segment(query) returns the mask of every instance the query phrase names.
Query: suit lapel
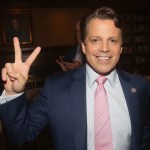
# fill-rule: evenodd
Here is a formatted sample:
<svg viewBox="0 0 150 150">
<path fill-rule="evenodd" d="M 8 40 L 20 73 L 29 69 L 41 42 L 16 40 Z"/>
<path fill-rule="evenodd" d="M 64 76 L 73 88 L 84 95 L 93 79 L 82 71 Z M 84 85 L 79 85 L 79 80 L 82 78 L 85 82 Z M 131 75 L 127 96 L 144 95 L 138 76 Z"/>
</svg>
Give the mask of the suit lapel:
<svg viewBox="0 0 150 150">
<path fill-rule="evenodd" d="M 74 82 L 71 84 L 70 91 L 72 111 L 71 113 L 72 117 L 72 124 L 74 132 L 74 135 L 76 150 L 87 150 L 87 125 L 86 106 L 86 84 L 85 67 L 80 67 L 82 68 L 78 70 L 73 77 L 74 78 Z M 140 149 L 140 134 L 139 136 L 140 128 L 140 113 L 139 111 L 140 109 L 138 97 L 138 91 L 137 87 L 135 87 L 128 75 L 123 72 L 119 71 L 118 72 L 119 78 L 123 89 L 124 95 L 126 100 L 129 113 L 131 122 L 131 150 L 136 150 Z"/>
<path fill-rule="evenodd" d="M 70 90 L 71 99 L 72 113 L 72 124 L 74 132 L 74 136 L 75 142 L 76 150 L 87 150 L 87 124 L 86 107 L 86 82 L 85 71 L 85 67 L 84 67 L 79 70 L 81 71 L 77 71 L 74 76 L 74 81 L 71 85 Z"/>
<path fill-rule="evenodd" d="M 130 117 L 131 125 L 131 148 L 132 150 L 134 149 L 138 150 L 140 147 L 140 141 L 139 143 L 140 139 L 139 139 L 140 137 L 139 133 L 140 131 L 140 124 L 139 126 L 140 122 L 140 108 L 139 108 L 140 106 L 138 98 L 138 93 L 137 86 L 136 88 L 132 82 L 131 83 L 131 78 L 128 77 L 125 73 L 118 71 L 119 78 L 123 89 L 124 95 L 126 100 L 129 113 Z"/>
</svg>

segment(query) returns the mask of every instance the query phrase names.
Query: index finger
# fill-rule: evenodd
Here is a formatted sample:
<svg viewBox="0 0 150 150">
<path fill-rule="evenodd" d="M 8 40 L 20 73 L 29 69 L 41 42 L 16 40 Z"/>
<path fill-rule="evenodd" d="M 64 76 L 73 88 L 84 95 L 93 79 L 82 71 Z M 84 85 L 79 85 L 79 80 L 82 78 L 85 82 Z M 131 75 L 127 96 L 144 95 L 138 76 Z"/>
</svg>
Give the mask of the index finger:
<svg viewBox="0 0 150 150">
<path fill-rule="evenodd" d="M 14 37 L 13 40 L 14 45 L 15 57 L 15 62 L 22 62 L 22 54 L 20 46 L 19 39 L 16 37 Z"/>
</svg>

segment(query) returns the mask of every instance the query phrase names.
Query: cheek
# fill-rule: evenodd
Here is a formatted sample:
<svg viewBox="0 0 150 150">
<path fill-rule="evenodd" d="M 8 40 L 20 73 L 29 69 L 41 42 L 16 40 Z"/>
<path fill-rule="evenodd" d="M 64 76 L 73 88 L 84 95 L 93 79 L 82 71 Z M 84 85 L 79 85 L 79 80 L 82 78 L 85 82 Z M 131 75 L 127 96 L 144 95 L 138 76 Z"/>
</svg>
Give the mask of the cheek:
<svg viewBox="0 0 150 150">
<path fill-rule="evenodd" d="M 120 47 L 116 47 L 112 49 L 112 52 L 115 54 L 113 55 L 119 56 L 122 52 L 122 48 Z"/>
<path fill-rule="evenodd" d="M 90 47 L 84 46 L 82 49 L 83 53 L 87 55 L 88 54 L 90 53 L 89 48 Z"/>
<path fill-rule="evenodd" d="M 93 55 L 99 51 L 99 47 L 97 45 L 93 46 L 92 46 L 89 44 L 85 45 L 87 46 L 83 45 L 82 48 L 82 50 L 84 54 L 89 55 Z"/>
<path fill-rule="evenodd" d="M 92 53 L 91 49 L 85 49 L 85 54 L 90 57 L 92 54 Z"/>
</svg>

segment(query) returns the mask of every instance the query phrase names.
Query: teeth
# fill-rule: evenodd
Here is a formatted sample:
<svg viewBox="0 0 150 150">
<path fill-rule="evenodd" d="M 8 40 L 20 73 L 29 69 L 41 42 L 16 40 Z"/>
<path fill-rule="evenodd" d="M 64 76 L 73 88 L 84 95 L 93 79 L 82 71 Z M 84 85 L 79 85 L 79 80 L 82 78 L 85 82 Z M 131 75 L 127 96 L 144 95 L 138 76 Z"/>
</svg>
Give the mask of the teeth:
<svg viewBox="0 0 150 150">
<path fill-rule="evenodd" d="M 108 57 L 97 57 L 102 60 L 106 60 L 110 58 Z"/>
</svg>

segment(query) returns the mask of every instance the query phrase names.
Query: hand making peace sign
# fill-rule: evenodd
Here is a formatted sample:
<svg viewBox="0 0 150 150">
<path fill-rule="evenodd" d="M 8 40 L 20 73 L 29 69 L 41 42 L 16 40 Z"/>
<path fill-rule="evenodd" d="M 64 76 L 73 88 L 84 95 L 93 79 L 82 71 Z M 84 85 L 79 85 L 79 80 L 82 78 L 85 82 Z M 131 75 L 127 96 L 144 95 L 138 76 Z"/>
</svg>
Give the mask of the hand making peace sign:
<svg viewBox="0 0 150 150">
<path fill-rule="evenodd" d="M 12 95 L 17 93 L 21 93 L 25 88 L 26 82 L 27 84 L 29 69 L 30 71 L 30 67 L 40 52 L 41 48 L 39 47 L 36 48 L 27 59 L 24 63 L 22 60 L 22 54 L 20 46 L 19 39 L 16 37 L 13 38 L 13 39 L 15 55 L 15 59 L 14 63 L 6 63 L 4 68 L 2 70 L 2 80 L 4 81 L 4 85 L 5 91 L 7 95 Z"/>
</svg>

